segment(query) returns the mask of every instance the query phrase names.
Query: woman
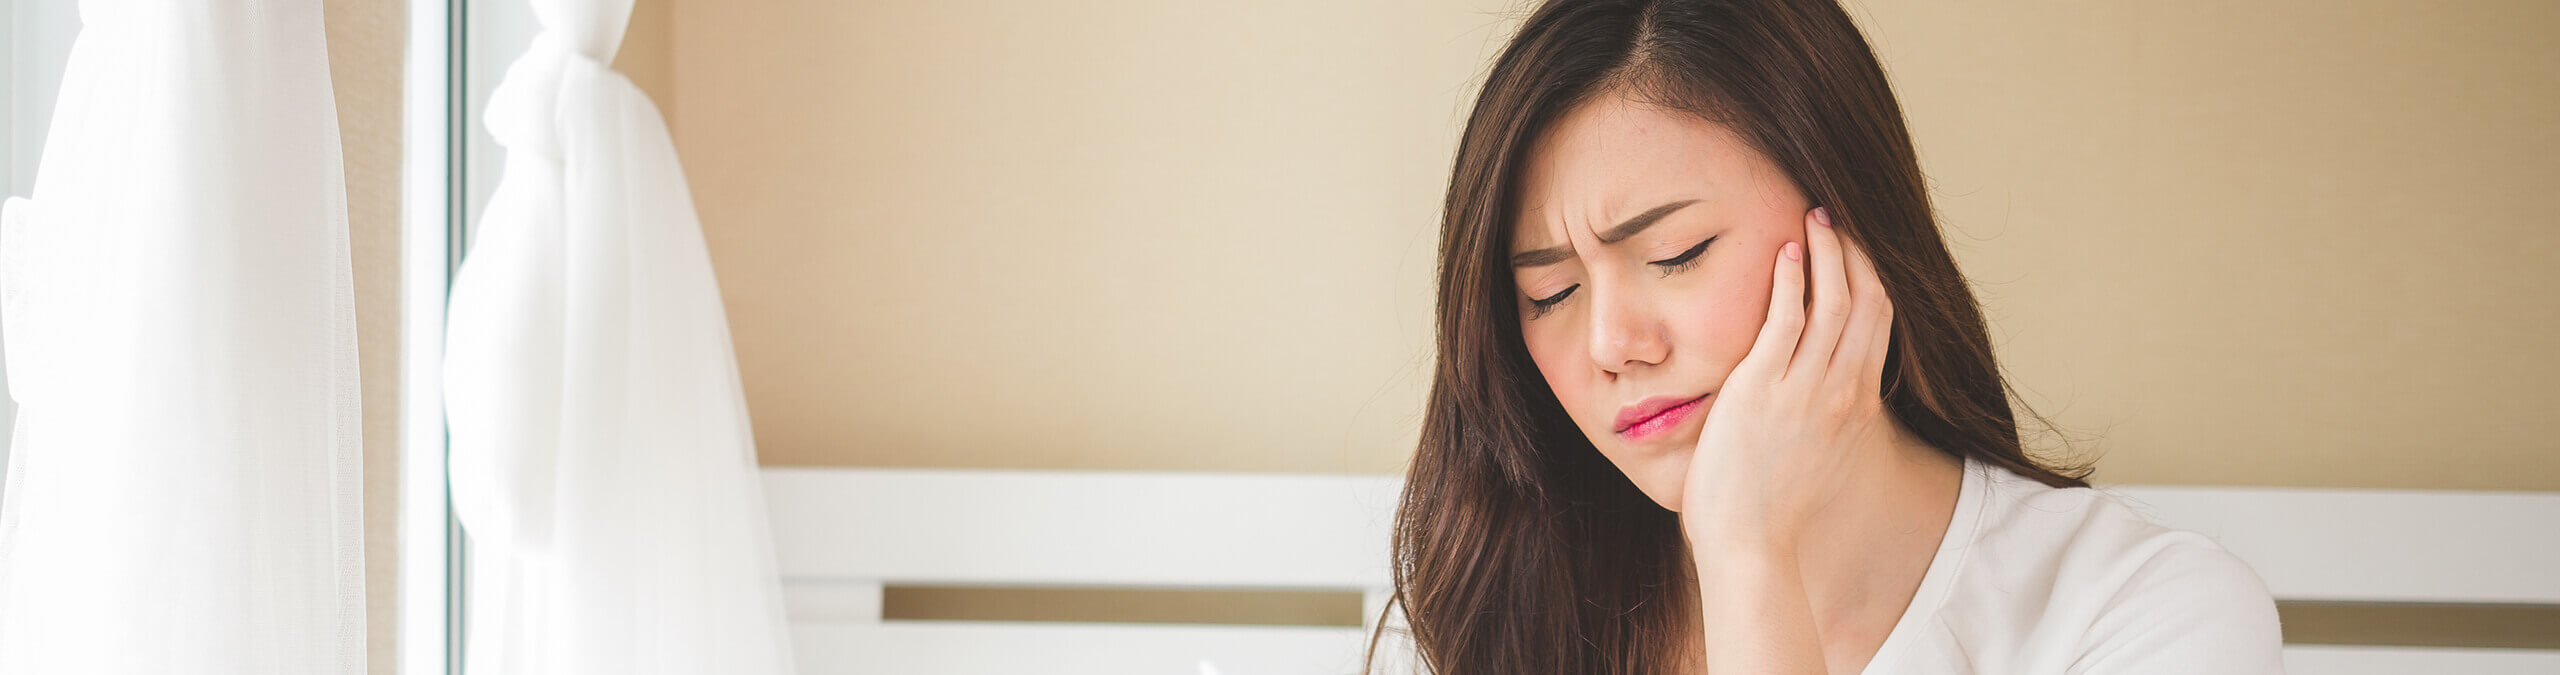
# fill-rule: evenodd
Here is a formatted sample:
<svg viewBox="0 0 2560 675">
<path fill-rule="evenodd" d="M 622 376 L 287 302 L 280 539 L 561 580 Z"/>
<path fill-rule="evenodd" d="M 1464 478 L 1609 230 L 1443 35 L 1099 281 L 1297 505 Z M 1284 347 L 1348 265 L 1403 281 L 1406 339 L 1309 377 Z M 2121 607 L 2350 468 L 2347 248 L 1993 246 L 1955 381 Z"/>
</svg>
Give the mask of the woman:
<svg viewBox="0 0 2560 675">
<path fill-rule="evenodd" d="M 2055 467 L 2027 455 L 1975 300 L 1941 239 L 1897 101 L 1856 25 L 1832 0 L 1553 0 L 1535 10 L 1493 66 L 1463 136 L 1445 206 L 1438 302 L 1439 353 L 1424 429 L 1395 528 L 1396 592 L 1423 664 L 1438 673 L 2279 672 L 2279 640 L 2271 596 L 2252 571 L 2206 538 L 2155 526 L 2085 484 L 2086 471 Z"/>
</svg>

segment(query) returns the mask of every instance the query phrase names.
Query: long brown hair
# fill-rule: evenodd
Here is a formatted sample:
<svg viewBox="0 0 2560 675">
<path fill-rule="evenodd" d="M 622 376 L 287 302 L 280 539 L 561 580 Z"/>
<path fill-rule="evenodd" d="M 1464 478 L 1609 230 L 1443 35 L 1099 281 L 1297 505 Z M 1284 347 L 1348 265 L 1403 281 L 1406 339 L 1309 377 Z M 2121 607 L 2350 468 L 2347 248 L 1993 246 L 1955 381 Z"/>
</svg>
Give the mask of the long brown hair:
<svg viewBox="0 0 2560 675">
<path fill-rule="evenodd" d="M 1444 206 L 1437 298 L 1437 360 L 1419 447 L 1410 467 L 1394 529 L 1394 607 L 1401 606 L 1424 664 L 1436 673 L 1660 673 L 1676 663 L 1694 601 L 1685 594 L 1691 575 L 1677 516 L 1646 498 L 1581 435 L 1535 368 L 1522 342 L 1508 258 L 1516 177 L 1531 142 L 1564 112 L 1598 95 L 1622 94 L 1703 117 L 1733 130 L 1784 171 L 1812 203 L 1827 208 L 1839 233 L 1868 250 L 1896 312 L 1881 396 L 1900 423 L 1936 449 L 2058 486 L 2084 486 L 2087 470 L 2052 467 L 2028 455 L 1975 298 L 1942 240 L 1899 104 L 1861 32 L 1834 0 L 1552 0 L 1535 9 L 1496 60 L 1464 130 Z"/>
</svg>

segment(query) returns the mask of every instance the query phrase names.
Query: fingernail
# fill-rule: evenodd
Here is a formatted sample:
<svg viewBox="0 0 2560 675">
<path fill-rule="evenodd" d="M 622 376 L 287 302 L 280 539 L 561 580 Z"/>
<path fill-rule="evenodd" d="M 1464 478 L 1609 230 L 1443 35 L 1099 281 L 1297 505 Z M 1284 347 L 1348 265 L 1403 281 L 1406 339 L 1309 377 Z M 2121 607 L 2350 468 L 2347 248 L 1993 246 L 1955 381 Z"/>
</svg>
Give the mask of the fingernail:
<svg viewBox="0 0 2560 675">
<path fill-rule="evenodd" d="M 1813 216 L 1816 222 L 1826 227 L 1833 226 L 1826 208 L 1819 207 L 1813 210 Z"/>
<path fill-rule="evenodd" d="M 1783 251 L 1789 260 L 1796 260 L 1801 259 L 1800 246 L 1797 242 L 1789 241 L 1783 247 Z"/>
</svg>

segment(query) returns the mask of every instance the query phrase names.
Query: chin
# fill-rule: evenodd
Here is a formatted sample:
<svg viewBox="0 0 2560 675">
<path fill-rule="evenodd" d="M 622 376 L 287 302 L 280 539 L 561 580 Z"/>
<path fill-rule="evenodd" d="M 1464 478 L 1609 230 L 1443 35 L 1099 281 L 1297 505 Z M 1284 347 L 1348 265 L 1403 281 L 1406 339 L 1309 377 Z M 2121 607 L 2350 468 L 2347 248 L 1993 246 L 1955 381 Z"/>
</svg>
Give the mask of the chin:
<svg viewBox="0 0 2560 675">
<path fill-rule="evenodd" d="M 1680 511 L 1691 451 L 1682 451 L 1677 453 L 1644 457 L 1641 466 L 1630 472 L 1625 464 L 1618 465 L 1638 490 L 1655 503 L 1667 510 L 1674 512 Z"/>
</svg>

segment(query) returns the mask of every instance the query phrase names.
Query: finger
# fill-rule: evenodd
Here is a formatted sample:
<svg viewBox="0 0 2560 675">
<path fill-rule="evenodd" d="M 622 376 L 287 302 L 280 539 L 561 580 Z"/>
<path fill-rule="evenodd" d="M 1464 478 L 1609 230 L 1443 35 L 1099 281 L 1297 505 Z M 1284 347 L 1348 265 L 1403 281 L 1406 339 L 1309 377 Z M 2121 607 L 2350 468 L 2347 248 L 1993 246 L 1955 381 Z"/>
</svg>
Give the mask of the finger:
<svg viewBox="0 0 2560 675">
<path fill-rule="evenodd" d="M 1811 267 L 1809 285 L 1812 296 L 1804 333 L 1791 360 L 1786 376 L 1792 378 L 1802 374 L 1819 378 L 1831 362 L 1852 306 L 1842 268 L 1840 241 L 1836 231 L 1828 223 L 1827 210 L 1818 208 L 1808 214 L 1806 228 L 1807 252 Z"/>
<path fill-rule="evenodd" d="M 1773 266 L 1771 298 L 1766 319 L 1749 353 L 1735 368 L 1735 375 L 1762 382 L 1775 382 L 1784 375 L 1804 325 L 1803 292 L 1804 280 L 1802 244 L 1790 241 L 1782 245 Z"/>
<path fill-rule="evenodd" d="M 1857 243 L 1843 238 L 1844 261 L 1853 309 L 1830 368 L 1835 377 L 1847 377 L 1846 383 L 1861 387 L 1862 395 L 1880 395 L 1882 369 L 1889 349 L 1892 330 L 1892 303 L 1883 286 L 1871 259 Z"/>
</svg>

